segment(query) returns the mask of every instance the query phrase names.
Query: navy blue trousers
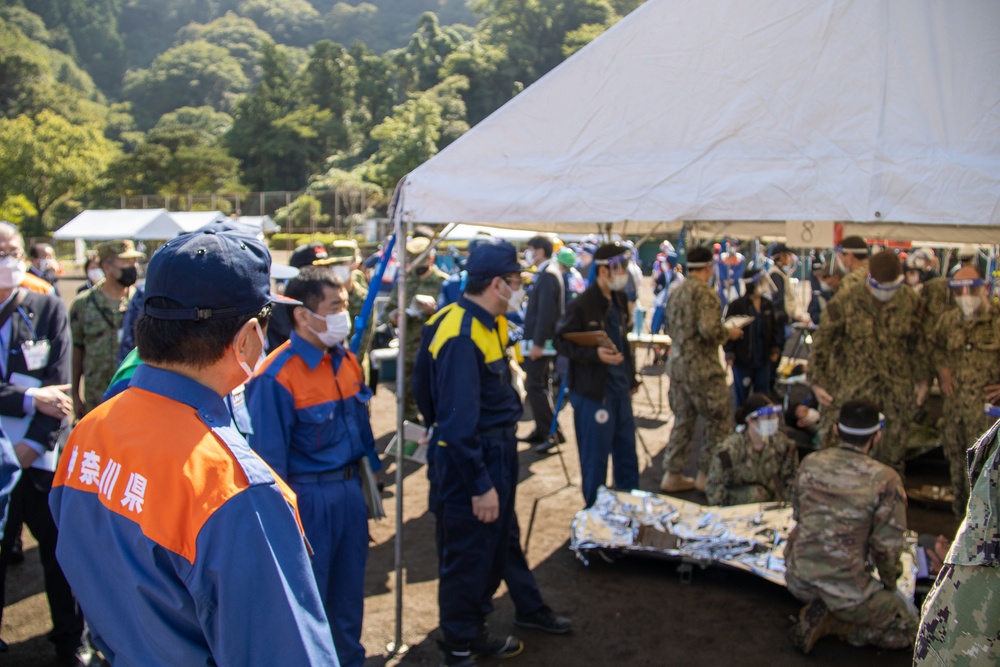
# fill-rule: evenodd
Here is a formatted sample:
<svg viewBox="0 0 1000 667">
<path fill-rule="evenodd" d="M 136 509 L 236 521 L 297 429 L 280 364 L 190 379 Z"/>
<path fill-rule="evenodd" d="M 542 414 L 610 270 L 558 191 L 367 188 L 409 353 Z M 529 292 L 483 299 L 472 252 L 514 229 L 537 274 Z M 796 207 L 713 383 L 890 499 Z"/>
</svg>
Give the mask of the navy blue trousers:
<svg viewBox="0 0 1000 667">
<path fill-rule="evenodd" d="M 297 495 L 299 512 L 306 536 L 314 552 L 312 566 L 321 598 L 328 617 L 338 658 L 342 667 L 361 667 L 365 661 L 365 650 L 361 642 L 364 601 L 364 579 L 369 540 L 368 517 L 360 479 L 355 477 L 351 480 L 290 484 Z"/>
<path fill-rule="evenodd" d="M 742 406 L 748 396 L 752 393 L 758 393 L 769 394 L 771 390 L 771 368 L 769 364 L 759 367 L 743 367 L 733 364 L 733 370 L 734 380 L 733 384 L 735 395 L 736 407 Z"/>
<path fill-rule="evenodd" d="M 514 427 L 502 436 L 480 438 L 484 463 L 498 495 L 500 509 L 498 519 L 491 523 L 480 522 L 472 513 L 471 495 L 459 489 L 441 487 L 444 482 L 457 479 L 454 474 L 448 474 L 450 452 L 445 448 L 438 448 L 428 469 L 430 481 L 430 507 L 436 518 L 436 542 L 439 560 L 439 604 L 440 626 L 446 642 L 462 643 L 474 640 L 480 633 L 487 615 L 492 611 L 492 596 L 507 573 L 508 560 L 513 548 L 511 541 L 517 530 L 515 520 L 514 503 L 518 466 Z M 518 579 L 523 579 L 524 572 L 520 572 Z"/>
<path fill-rule="evenodd" d="M 574 410 L 574 422 L 579 453 L 582 478 L 582 490 L 587 508 L 595 503 L 598 487 L 605 484 L 607 478 L 608 456 L 612 458 L 613 465 L 614 487 L 620 490 L 631 490 L 639 487 L 638 461 L 636 451 L 635 426 L 630 393 L 626 391 L 609 391 L 603 402 L 586 397 L 570 389 L 570 400 Z M 602 424 L 597 421 L 597 412 L 602 409 L 608 412 L 608 420 Z"/>
</svg>

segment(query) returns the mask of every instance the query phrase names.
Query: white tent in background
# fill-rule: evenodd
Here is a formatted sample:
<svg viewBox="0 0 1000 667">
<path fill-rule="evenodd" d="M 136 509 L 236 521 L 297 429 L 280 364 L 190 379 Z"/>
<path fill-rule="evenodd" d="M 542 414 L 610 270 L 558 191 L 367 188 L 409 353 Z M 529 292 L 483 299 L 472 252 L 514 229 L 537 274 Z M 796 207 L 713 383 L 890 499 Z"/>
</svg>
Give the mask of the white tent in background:
<svg viewBox="0 0 1000 667">
<path fill-rule="evenodd" d="M 240 216 L 235 219 L 237 223 L 242 224 L 255 229 L 260 232 L 267 233 L 276 232 L 280 230 L 280 226 L 275 223 L 269 215 L 261 216 Z"/>
<path fill-rule="evenodd" d="M 228 217 L 219 211 L 191 211 L 189 212 L 170 212 L 169 215 L 174 219 L 184 232 L 193 232 L 208 224 L 220 222 L 228 220 Z"/>
<path fill-rule="evenodd" d="M 121 239 L 144 240 L 162 240 L 172 238 L 183 230 L 165 209 L 122 209 L 120 210 L 85 210 L 53 233 L 53 238 L 63 240 L 81 239 L 91 241 L 99 241 Z"/>
<path fill-rule="evenodd" d="M 556 231 L 592 231 L 608 223 L 623 223 L 627 232 L 669 231 L 687 220 L 729 233 L 783 235 L 785 220 L 846 220 L 845 233 L 901 238 L 996 243 L 1000 227 L 1000 4 L 993 0 L 833 0 L 805 2 L 798 0 L 650 0 L 406 177 L 402 183 L 400 207 L 407 223 L 475 223 Z"/>
</svg>

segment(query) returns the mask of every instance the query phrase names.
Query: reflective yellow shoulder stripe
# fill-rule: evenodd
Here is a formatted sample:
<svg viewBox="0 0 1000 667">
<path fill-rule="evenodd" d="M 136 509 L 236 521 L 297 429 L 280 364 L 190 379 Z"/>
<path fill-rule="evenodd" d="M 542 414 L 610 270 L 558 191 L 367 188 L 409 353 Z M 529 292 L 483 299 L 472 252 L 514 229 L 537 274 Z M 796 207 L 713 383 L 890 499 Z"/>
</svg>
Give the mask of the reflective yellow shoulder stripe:
<svg viewBox="0 0 1000 667">
<path fill-rule="evenodd" d="M 428 322 L 428 326 L 439 323 L 429 347 L 432 358 L 436 358 L 440 350 L 446 342 L 463 334 L 463 329 L 483 354 L 487 364 L 504 358 L 504 349 L 500 341 L 506 341 L 507 331 L 507 323 L 505 318 L 498 318 L 498 330 L 489 329 L 464 309 L 453 303 L 435 314 Z M 463 326 L 467 321 L 471 321 L 471 325 Z"/>
</svg>

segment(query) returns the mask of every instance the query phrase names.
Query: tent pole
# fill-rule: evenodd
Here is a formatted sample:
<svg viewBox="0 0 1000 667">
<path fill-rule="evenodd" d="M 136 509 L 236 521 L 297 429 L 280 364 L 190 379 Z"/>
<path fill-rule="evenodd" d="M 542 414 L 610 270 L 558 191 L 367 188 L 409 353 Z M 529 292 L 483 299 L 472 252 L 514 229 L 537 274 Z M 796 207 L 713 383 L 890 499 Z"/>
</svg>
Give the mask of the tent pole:
<svg viewBox="0 0 1000 667">
<path fill-rule="evenodd" d="M 400 342 L 396 368 L 397 420 L 397 443 L 395 480 L 396 488 L 396 530 L 394 548 L 395 572 L 395 627 L 394 640 L 386 647 L 390 656 L 406 654 L 408 646 L 402 642 L 403 564 L 403 460 L 404 411 L 406 394 L 405 359 L 405 350 L 406 318 L 405 314 L 406 294 L 406 243 L 403 231 L 402 182 L 397 187 L 391 218 L 394 222 L 396 239 L 395 244 L 397 267 L 397 307 L 400 314 L 397 329 L 397 338 Z"/>
</svg>

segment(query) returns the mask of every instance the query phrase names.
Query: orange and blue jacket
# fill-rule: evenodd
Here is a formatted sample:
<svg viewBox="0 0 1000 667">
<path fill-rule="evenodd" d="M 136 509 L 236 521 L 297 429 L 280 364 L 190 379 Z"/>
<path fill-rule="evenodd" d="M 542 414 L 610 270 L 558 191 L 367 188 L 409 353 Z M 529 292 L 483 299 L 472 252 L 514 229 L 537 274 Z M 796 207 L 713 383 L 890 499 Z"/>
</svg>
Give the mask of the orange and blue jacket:
<svg viewBox="0 0 1000 667">
<path fill-rule="evenodd" d="M 57 558 L 87 618 L 95 642 L 112 664 L 153 666 L 209 664 L 258 665 L 337 665 L 332 637 L 310 564 L 293 493 L 252 451 L 233 425 L 223 397 L 192 379 L 144 364 L 137 369 L 127 390 L 91 411 L 73 430 L 61 457 L 48 502 L 58 529 Z"/>
<path fill-rule="evenodd" d="M 289 339 L 271 353 L 247 386 L 246 395 L 253 431 L 248 437 L 249 444 L 284 480 L 294 480 L 295 475 L 324 473 L 341 470 L 367 456 L 376 472 L 382 467 L 376 452 L 367 406 L 373 392 L 363 382 L 362 370 L 354 354 L 337 345 L 328 352 L 316 348 L 293 331 Z"/>
</svg>

